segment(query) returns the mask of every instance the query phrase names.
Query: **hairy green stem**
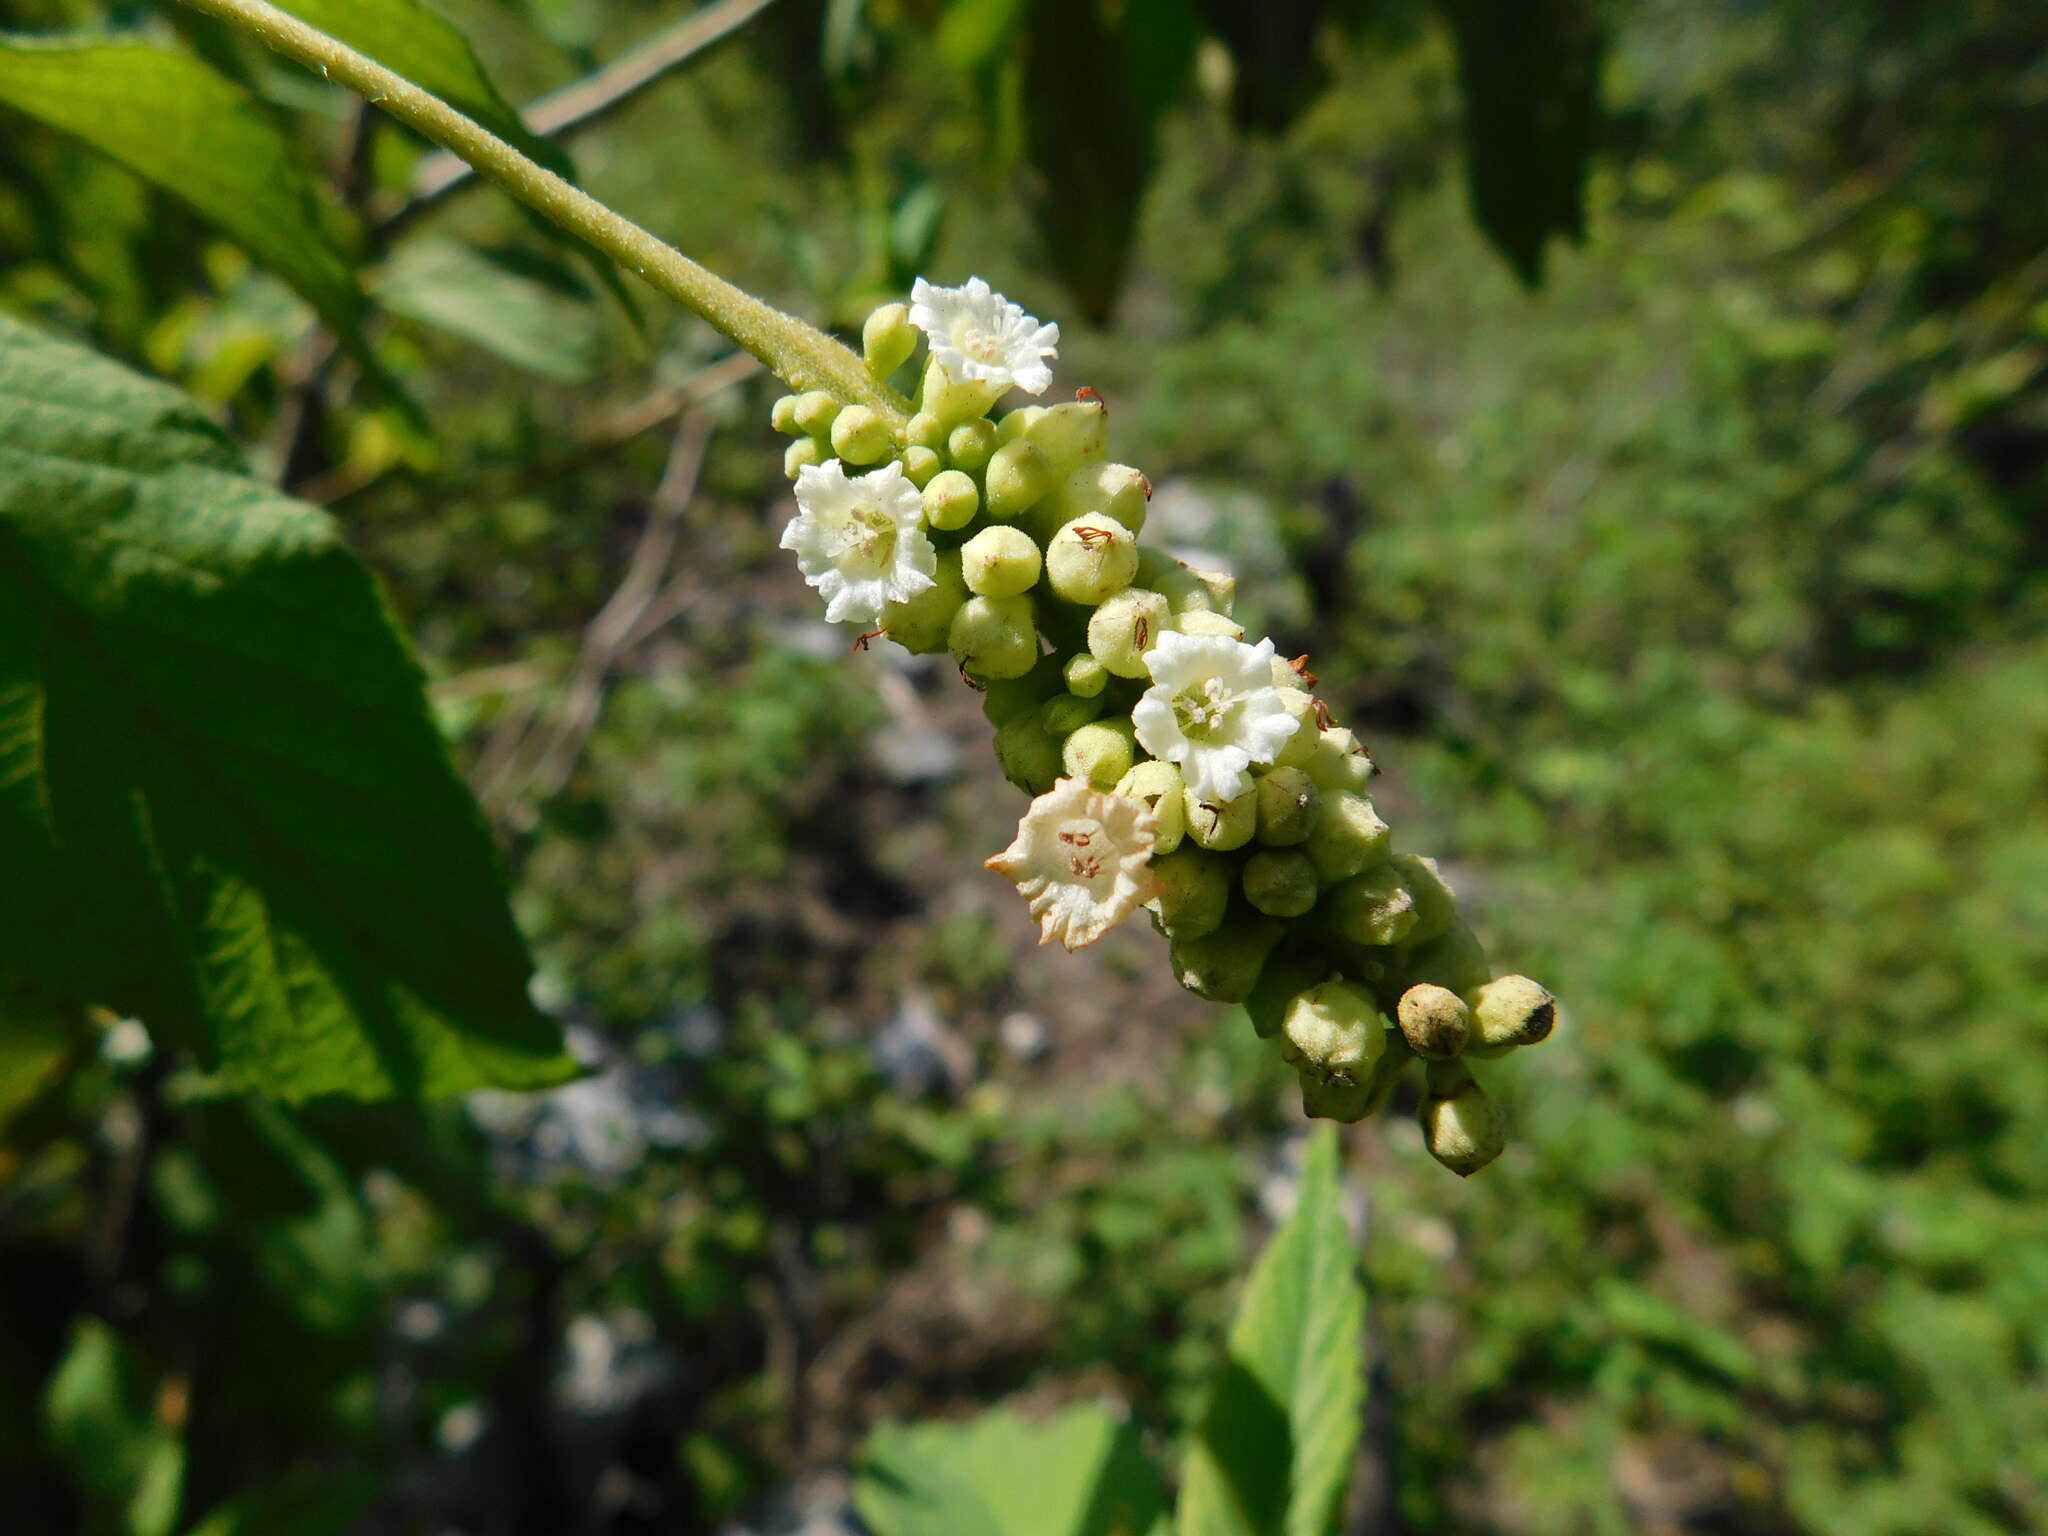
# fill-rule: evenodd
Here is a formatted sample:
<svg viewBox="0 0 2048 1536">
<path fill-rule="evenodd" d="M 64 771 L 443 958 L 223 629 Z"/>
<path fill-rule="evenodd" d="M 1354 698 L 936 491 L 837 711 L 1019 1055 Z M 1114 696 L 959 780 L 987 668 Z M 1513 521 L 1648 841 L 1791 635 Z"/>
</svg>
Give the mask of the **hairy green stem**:
<svg viewBox="0 0 2048 1536">
<path fill-rule="evenodd" d="M 908 404 L 872 375 L 855 353 L 823 332 L 741 290 L 551 172 L 446 103 L 369 58 L 263 0 L 183 0 L 187 5 L 252 35 L 271 49 L 355 90 L 380 109 L 428 137 L 558 225 L 592 245 L 707 322 L 756 357 L 794 389 L 820 389 L 876 409 L 900 432 Z"/>
</svg>

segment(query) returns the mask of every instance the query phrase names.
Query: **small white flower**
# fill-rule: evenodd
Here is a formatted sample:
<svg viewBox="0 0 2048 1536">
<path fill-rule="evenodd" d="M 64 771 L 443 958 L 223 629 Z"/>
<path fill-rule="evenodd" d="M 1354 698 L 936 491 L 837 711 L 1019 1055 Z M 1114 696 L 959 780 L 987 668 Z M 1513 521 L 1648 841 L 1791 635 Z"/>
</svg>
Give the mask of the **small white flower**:
<svg viewBox="0 0 2048 1536">
<path fill-rule="evenodd" d="M 858 477 L 849 477 L 839 460 L 802 468 L 794 487 L 799 509 L 781 536 L 781 547 L 796 552 L 804 579 L 827 600 L 827 620 L 878 622 L 884 604 L 906 600 L 935 585 L 936 553 L 921 526 L 922 497 L 897 461 Z"/>
<path fill-rule="evenodd" d="M 1059 325 L 1039 322 L 976 276 L 959 288 L 940 288 L 919 277 L 913 285 L 910 319 L 927 337 L 933 355 L 957 384 L 977 379 L 1007 389 L 1013 385 L 1034 396 L 1045 392 L 1053 377 L 1045 359 L 1058 355 Z"/>
<path fill-rule="evenodd" d="M 1041 922 L 1041 945 L 1057 937 L 1069 951 L 1091 944 L 1156 893 L 1157 881 L 1148 868 L 1155 842 L 1157 819 L 1141 801 L 1096 790 L 1086 778 L 1065 778 L 1031 803 L 1009 848 L 985 861 L 986 866 L 1009 877 L 1028 900 L 1030 913 Z"/>
<path fill-rule="evenodd" d="M 1298 728 L 1272 679 L 1273 643 L 1270 638 L 1253 645 L 1223 635 L 1190 635 L 1168 630 L 1141 659 L 1155 683 L 1133 708 L 1132 717 L 1138 742 L 1155 757 L 1178 765 L 1190 790 L 1203 801 L 1221 802 L 1234 799 L 1250 788 L 1249 767 L 1272 762 Z"/>
</svg>

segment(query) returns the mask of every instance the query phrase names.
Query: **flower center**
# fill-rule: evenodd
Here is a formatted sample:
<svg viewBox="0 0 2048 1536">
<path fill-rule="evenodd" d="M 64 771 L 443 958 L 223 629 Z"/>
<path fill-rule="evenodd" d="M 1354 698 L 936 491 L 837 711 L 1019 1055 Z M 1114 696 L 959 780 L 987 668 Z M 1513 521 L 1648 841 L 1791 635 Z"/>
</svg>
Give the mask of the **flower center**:
<svg viewBox="0 0 2048 1536">
<path fill-rule="evenodd" d="M 970 357 L 987 364 L 997 364 L 1003 361 L 1004 352 L 1001 338 L 997 335 L 970 324 L 956 338 L 956 342 L 962 352 Z"/>
<path fill-rule="evenodd" d="M 894 518 L 872 502 L 863 502 L 852 509 L 848 519 L 846 545 L 847 554 L 869 567 L 880 570 L 892 562 L 898 535 L 898 528 Z"/>
<path fill-rule="evenodd" d="M 1202 681 L 1198 687 L 1184 691 L 1174 698 L 1174 708 L 1184 733 L 1192 737 L 1207 738 L 1223 727 L 1239 700 L 1229 694 L 1221 680 L 1212 677 Z"/>
<path fill-rule="evenodd" d="M 1073 878 L 1086 881 L 1096 880 L 1114 861 L 1107 832 L 1095 818 L 1077 817 L 1063 821 L 1058 828 L 1057 837 Z"/>
</svg>

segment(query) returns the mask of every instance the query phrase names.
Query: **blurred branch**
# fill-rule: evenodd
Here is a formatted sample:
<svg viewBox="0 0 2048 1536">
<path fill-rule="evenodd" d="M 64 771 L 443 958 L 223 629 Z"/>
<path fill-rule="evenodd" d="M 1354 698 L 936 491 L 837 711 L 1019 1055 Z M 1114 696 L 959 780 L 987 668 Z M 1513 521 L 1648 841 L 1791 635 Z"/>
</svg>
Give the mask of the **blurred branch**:
<svg viewBox="0 0 2048 1536">
<path fill-rule="evenodd" d="M 520 112 L 532 133 L 548 139 L 564 137 L 603 118 L 663 77 L 744 25 L 775 0 L 721 0 L 707 5 L 582 80 L 539 98 Z M 476 177 L 474 167 L 445 150 L 428 155 L 416 166 L 407 199 L 380 221 L 377 232 L 385 237 Z"/>
</svg>

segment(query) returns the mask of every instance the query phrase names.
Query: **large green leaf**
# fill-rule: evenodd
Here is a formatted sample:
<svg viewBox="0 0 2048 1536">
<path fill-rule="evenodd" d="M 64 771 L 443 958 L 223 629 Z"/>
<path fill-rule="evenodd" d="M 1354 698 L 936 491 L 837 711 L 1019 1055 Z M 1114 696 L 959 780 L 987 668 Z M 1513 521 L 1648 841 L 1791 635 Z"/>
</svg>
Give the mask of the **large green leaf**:
<svg viewBox="0 0 2048 1536">
<path fill-rule="evenodd" d="M 363 294 L 309 175 L 259 106 L 240 88 L 192 55 L 130 41 L 33 39 L 0 35 L 0 103 L 57 130 L 75 136 L 191 206 L 289 283 L 332 325 L 353 339 L 364 308 Z"/>
<path fill-rule="evenodd" d="M 1178 1536 L 1326 1536 L 1335 1529 L 1362 1426 L 1365 1375 L 1362 1355 L 1365 1299 L 1350 1235 L 1342 1215 L 1335 1128 L 1313 1131 L 1296 1210 L 1273 1239 L 1255 1267 L 1230 1332 L 1226 1355 L 1188 1456 L 1179 1513 Z"/>
<path fill-rule="evenodd" d="M 854 1498 L 862 1519 L 880 1536 L 1148 1536 L 1165 1511 L 1160 1486 L 1131 1426 L 1094 1405 L 1079 1405 L 1038 1423 L 998 1410 L 967 1423 L 882 1427 L 865 1445 Z"/>
<path fill-rule="evenodd" d="M 530 1005 L 525 948 L 510 918 L 488 833 L 432 726 L 419 671 L 370 574 L 343 547 L 329 518 L 246 477 L 232 446 L 182 395 L 14 321 L 0 318 L 0 864 L 11 892 L 0 963 L 61 998 L 133 1012 L 217 1063 L 229 1083 L 287 1096 L 441 1094 L 488 1084 L 536 1087 L 571 1075 L 556 1029 Z"/>
<path fill-rule="evenodd" d="M 577 383 L 590 377 L 600 360 L 601 337 L 594 307 L 567 282 L 563 270 L 513 250 L 486 250 L 450 241 L 419 239 L 403 245 L 379 275 L 373 293 L 382 307 L 458 335 L 520 368 L 556 382 Z"/>
</svg>

